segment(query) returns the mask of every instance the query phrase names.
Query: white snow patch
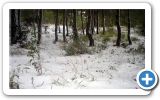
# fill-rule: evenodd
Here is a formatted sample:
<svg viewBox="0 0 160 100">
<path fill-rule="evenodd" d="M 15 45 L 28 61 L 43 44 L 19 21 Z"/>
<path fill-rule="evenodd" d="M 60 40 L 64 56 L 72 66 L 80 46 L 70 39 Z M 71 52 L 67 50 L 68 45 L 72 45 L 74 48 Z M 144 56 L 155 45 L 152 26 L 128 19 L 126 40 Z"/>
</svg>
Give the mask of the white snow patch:
<svg viewBox="0 0 160 100">
<path fill-rule="evenodd" d="M 85 88 L 90 89 L 88 88 L 95 89 L 135 89 L 139 88 L 136 82 L 136 76 L 139 71 L 144 68 L 144 54 L 139 54 L 137 55 L 130 53 L 125 52 L 131 48 L 137 48 L 138 42 L 132 43 L 134 44 L 125 48 L 113 46 L 112 42 L 108 43 L 107 48 L 99 53 L 95 53 L 91 55 L 87 54 L 83 54 L 78 56 L 65 56 L 65 51 L 61 47 L 62 43 L 60 40 L 62 40 L 62 35 L 58 33 L 59 34 L 59 41 L 55 44 L 53 43 L 54 37 L 54 25 L 49 25 L 47 30 L 50 34 L 42 34 L 42 39 L 40 47 L 40 53 L 42 69 L 42 75 L 38 75 L 34 67 L 29 63 L 30 57 L 27 56 L 27 50 L 16 46 L 11 46 L 10 49 L 13 53 L 10 57 L 10 76 L 14 74 L 18 75 L 20 78 L 16 79 L 22 89 L 44 89 L 67 88 Z M 144 42 L 144 37 L 138 37 L 140 42 Z M 44 27 L 43 30 L 44 33 Z M 62 30 L 62 26 L 61 27 Z"/>
</svg>

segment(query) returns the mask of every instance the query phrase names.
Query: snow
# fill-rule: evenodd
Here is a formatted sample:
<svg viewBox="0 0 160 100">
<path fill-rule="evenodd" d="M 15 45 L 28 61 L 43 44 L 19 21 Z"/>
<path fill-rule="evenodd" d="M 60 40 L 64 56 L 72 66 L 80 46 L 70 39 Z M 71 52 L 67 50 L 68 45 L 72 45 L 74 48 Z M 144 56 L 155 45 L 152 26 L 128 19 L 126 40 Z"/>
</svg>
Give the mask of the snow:
<svg viewBox="0 0 160 100">
<path fill-rule="evenodd" d="M 16 81 L 21 89 L 65 89 L 63 88 L 83 89 L 136 89 L 140 88 L 136 82 L 136 76 L 139 71 L 144 68 L 145 63 L 144 54 L 127 53 L 133 48 L 138 48 L 139 43 L 144 43 L 144 37 L 137 36 L 132 34 L 133 36 L 138 37 L 139 41 L 132 43 L 134 44 L 126 47 L 127 48 L 112 46 L 114 45 L 112 41 L 107 44 L 107 48 L 98 53 L 88 54 L 84 54 L 72 56 L 65 56 L 65 52 L 62 48 L 63 44 L 62 39 L 62 33 L 58 36 L 60 40 L 56 43 L 57 44 L 53 43 L 54 37 L 54 25 L 48 25 L 47 34 L 42 34 L 42 40 L 40 46 L 40 58 L 42 69 L 42 75 L 38 75 L 36 69 L 28 62 L 31 58 L 27 56 L 27 49 L 21 48 L 17 45 L 10 46 L 10 77 L 17 74 L 18 78 L 15 77 L 14 81 Z M 44 32 L 44 27 L 41 31 Z"/>
</svg>

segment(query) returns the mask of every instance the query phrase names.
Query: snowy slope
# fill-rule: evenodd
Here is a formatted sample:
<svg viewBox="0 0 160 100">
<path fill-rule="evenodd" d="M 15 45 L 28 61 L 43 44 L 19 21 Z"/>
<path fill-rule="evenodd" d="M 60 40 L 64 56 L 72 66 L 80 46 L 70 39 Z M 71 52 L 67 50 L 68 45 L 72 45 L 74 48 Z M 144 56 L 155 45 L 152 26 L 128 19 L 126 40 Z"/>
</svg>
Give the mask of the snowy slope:
<svg viewBox="0 0 160 100">
<path fill-rule="evenodd" d="M 138 54 L 128 52 L 134 48 L 138 48 L 138 42 L 132 43 L 134 44 L 125 48 L 113 46 L 113 42 L 107 43 L 107 48 L 98 53 L 90 54 L 84 54 L 73 56 L 65 56 L 65 52 L 62 48 L 63 44 L 62 39 L 62 33 L 59 33 L 59 41 L 55 44 L 53 43 L 54 37 L 54 26 L 50 24 L 47 34 L 42 34 L 42 39 L 40 47 L 40 55 L 41 59 L 40 59 L 42 67 L 42 75 L 38 75 L 34 67 L 29 63 L 30 57 L 27 56 L 27 50 L 20 48 L 16 45 L 10 47 L 10 76 L 15 75 L 13 80 L 19 84 L 21 89 L 29 89 L 33 88 L 40 89 L 69 88 L 75 88 L 73 89 L 81 88 L 94 89 L 92 88 L 101 89 L 135 89 L 139 88 L 136 82 L 136 76 L 139 71 L 144 68 L 145 63 L 144 62 L 144 54 Z M 139 36 L 139 42 L 144 42 L 144 38 Z M 44 28 L 43 31 L 44 33 Z"/>
</svg>

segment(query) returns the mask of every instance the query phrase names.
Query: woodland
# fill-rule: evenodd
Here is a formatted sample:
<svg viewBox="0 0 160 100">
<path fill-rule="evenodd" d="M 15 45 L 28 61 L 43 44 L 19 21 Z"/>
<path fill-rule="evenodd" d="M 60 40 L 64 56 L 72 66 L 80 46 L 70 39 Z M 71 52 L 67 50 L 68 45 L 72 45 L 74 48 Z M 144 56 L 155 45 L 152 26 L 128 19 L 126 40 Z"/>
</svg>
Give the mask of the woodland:
<svg viewBox="0 0 160 100">
<path fill-rule="evenodd" d="M 9 30 L 10 55 L 9 60 L 10 64 L 9 69 L 9 85 L 10 89 L 65 89 L 69 88 L 76 89 L 138 89 L 139 87 L 136 82 L 136 76 L 139 71 L 144 68 L 145 64 L 145 10 L 141 9 L 10 9 Z"/>
</svg>

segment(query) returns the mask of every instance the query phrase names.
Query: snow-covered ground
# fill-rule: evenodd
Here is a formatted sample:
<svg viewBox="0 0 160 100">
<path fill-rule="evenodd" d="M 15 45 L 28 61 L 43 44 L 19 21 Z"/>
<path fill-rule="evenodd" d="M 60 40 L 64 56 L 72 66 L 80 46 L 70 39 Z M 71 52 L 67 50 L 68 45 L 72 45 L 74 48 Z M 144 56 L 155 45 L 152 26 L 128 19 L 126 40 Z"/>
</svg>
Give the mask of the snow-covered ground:
<svg viewBox="0 0 160 100">
<path fill-rule="evenodd" d="M 27 56 L 28 50 L 23 48 L 21 48 L 16 45 L 10 46 L 10 77 L 15 76 L 12 80 L 19 84 L 20 89 L 30 89 L 34 88 L 39 89 L 44 89 L 67 88 L 71 88 L 75 89 L 79 88 L 96 89 L 135 89 L 139 88 L 136 82 L 136 76 L 139 71 L 144 68 L 145 64 L 145 58 L 144 54 L 140 54 L 132 53 L 132 49 L 138 48 L 139 42 L 144 42 L 144 37 L 136 37 L 139 38 L 138 42 L 133 42 L 133 45 L 127 46 L 126 48 L 113 46 L 114 45 L 113 41 L 107 43 L 107 48 L 98 53 L 88 54 L 84 54 L 72 56 L 66 56 L 64 51 L 62 47 L 64 43 L 60 41 L 55 44 L 53 43 L 54 37 L 54 33 L 53 26 L 49 26 L 48 33 L 46 34 L 42 34 L 42 40 L 40 46 L 40 58 L 42 69 L 42 75 L 38 75 L 36 69 L 31 65 L 29 61 L 31 58 Z M 62 40 L 62 36 L 63 35 L 59 34 L 59 39 Z"/>
</svg>

